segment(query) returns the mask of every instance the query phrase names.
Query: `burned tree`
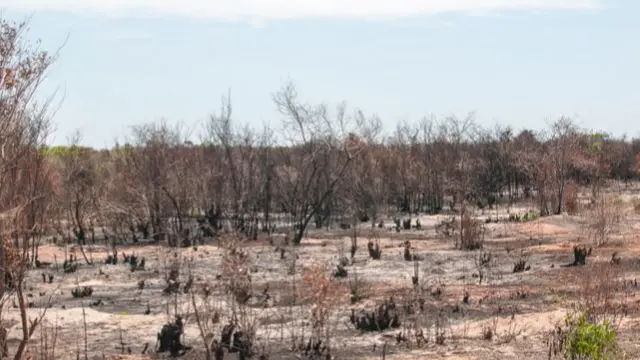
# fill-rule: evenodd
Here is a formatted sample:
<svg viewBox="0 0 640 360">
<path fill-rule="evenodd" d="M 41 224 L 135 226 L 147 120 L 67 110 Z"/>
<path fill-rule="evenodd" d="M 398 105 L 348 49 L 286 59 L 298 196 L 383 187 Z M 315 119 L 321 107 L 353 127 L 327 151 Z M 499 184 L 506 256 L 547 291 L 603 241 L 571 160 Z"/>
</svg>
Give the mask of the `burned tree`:
<svg viewBox="0 0 640 360">
<path fill-rule="evenodd" d="M 39 150 L 43 148 L 50 126 L 46 104 L 37 104 L 33 96 L 41 82 L 45 72 L 55 57 L 30 44 L 26 37 L 27 23 L 14 24 L 0 19 L 0 180 L 0 243 L 0 297 L 4 297 L 8 291 L 15 291 L 16 299 L 22 331 L 17 348 L 12 352 L 15 359 L 21 359 L 34 332 L 41 318 L 30 321 L 27 312 L 28 302 L 24 293 L 24 280 L 30 244 L 34 229 L 43 223 L 42 216 L 30 217 L 33 213 L 28 209 L 30 205 L 36 205 L 37 201 L 51 199 L 53 187 L 47 189 L 33 173 L 35 161 L 41 161 Z M 6 329 L 0 325 L 0 342 L 3 348 L 1 352 L 6 352 Z"/>
<path fill-rule="evenodd" d="M 184 331 L 184 325 L 181 317 L 177 315 L 173 323 L 165 324 L 157 335 L 157 339 L 156 352 L 160 353 L 169 352 L 174 357 L 181 355 L 185 351 L 191 349 L 181 343 L 181 338 Z"/>
<path fill-rule="evenodd" d="M 352 135 L 351 140 L 361 148 L 358 158 L 354 160 L 346 177 L 346 185 L 342 190 L 342 199 L 354 220 L 361 222 L 371 221 L 371 227 L 375 228 L 380 216 L 385 196 L 385 183 L 381 180 L 383 156 L 380 152 L 378 137 L 381 131 L 381 120 L 376 115 L 368 118 L 359 110 L 355 117 L 355 121 L 358 135 Z"/>
<path fill-rule="evenodd" d="M 77 132 L 71 140 L 71 145 L 58 155 L 57 159 L 60 163 L 61 191 L 58 201 L 66 217 L 67 223 L 73 236 L 81 251 L 87 264 L 91 263 L 84 251 L 90 231 L 90 222 L 97 217 L 97 206 L 104 185 L 100 182 L 99 167 L 90 149 L 78 146 L 80 136 Z M 68 233 L 67 229 L 58 229 L 58 233 L 64 237 Z"/>
<path fill-rule="evenodd" d="M 396 304 L 393 298 L 386 300 L 372 311 L 361 310 L 357 312 L 353 309 L 350 318 L 351 323 L 359 330 L 368 332 L 381 331 L 392 328 L 397 328 L 401 325 L 396 308 Z"/>
<path fill-rule="evenodd" d="M 129 151 L 125 152 L 132 176 L 139 181 L 137 185 L 143 194 L 145 210 L 151 230 L 150 236 L 156 241 L 165 240 L 172 246 L 178 246 L 178 236 L 183 228 L 184 209 L 188 207 L 185 199 L 176 200 L 181 190 L 187 187 L 171 178 L 176 174 L 178 164 L 186 160 L 180 158 L 175 155 L 179 148 L 185 142 L 179 127 L 172 128 L 164 121 L 133 127 L 133 137 L 135 146 Z M 177 221 L 172 230 L 167 220 L 172 217 Z"/>
<path fill-rule="evenodd" d="M 586 265 L 586 258 L 590 255 L 591 255 L 592 248 L 588 248 L 588 249 L 584 246 L 574 246 L 573 251 L 573 258 L 574 258 L 573 262 L 568 264 L 562 265 L 564 267 L 570 267 L 581 266 Z"/>
<path fill-rule="evenodd" d="M 257 145 L 258 136 L 250 127 L 246 126 L 239 130 L 234 129 L 231 117 L 232 111 L 230 99 L 223 99 L 221 113 L 211 115 L 208 123 L 207 130 L 209 142 L 214 146 L 218 148 L 222 156 L 219 164 L 227 179 L 222 186 L 227 197 L 223 199 L 229 212 L 232 227 L 235 232 L 244 234 L 248 238 L 256 240 L 259 232 L 259 200 L 262 194 L 260 184 L 261 180 L 258 176 L 261 170 L 259 162 L 260 158 L 259 149 Z M 271 182 L 266 190 L 271 191 Z M 266 180 L 273 181 L 268 175 Z M 265 170 L 270 172 L 270 167 Z"/>
<path fill-rule="evenodd" d="M 378 260 L 381 259 L 382 250 L 380 248 L 378 242 L 375 242 L 369 241 L 367 245 L 368 251 L 370 258 L 374 260 Z"/>
<path fill-rule="evenodd" d="M 310 221 L 329 203 L 359 150 L 356 144 L 350 141 L 341 141 L 338 131 L 344 132 L 346 128 L 346 109 L 344 105 L 338 107 L 336 116 L 332 119 L 326 106 L 314 106 L 302 103 L 298 99 L 297 92 L 293 84 L 289 83 L 274 95 L 274 101 L 280 113 L 284 115 L 284 132 L 293 147 L 283 148 L 280 155 L 282 162 L 277 171 L 279 179 L 279 189 L 284 210 L 293 217 L 293 232 L 292 241 L 295 245 L 300 243 Z"/>
</svg>

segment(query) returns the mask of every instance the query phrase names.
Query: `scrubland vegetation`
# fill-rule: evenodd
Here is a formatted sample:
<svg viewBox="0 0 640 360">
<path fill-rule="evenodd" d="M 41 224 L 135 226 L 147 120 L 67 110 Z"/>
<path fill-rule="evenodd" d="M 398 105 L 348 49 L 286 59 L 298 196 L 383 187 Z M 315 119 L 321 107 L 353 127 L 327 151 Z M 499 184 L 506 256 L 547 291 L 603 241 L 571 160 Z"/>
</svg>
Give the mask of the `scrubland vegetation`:
<svg viewBox="0 0 640 360">
<path fill-rule="evenodd" d="M 0 24 L 0 224 L 3 245 L 0 249 L 0 352 L 13 359 L 140 359 L 181 357 L 192 359 L 639 359 L 637 279 L 640 268 L 640 190 L 638 182 L 640 139 L 619 138 L 581 128 L 569 118 L 560 118 L 541 131 L 479 126 L 472 115 L 398 124 L 394 131 L 383 131 L 381 119 L 346 107 L 306 104 L 288 83 L 272 96 L 282 116 L 277 128 L 258 128 L 233 122 L 230 98 L 207 122 L 199 143 L 190 142 L 183 128 L 160 121 L 134 127 L 125 142 L 105 151 L 84 147 L 75 139 L 67 146 L 48 146 L 47 138 L 54 123 L 46 103 L 37 102 L 34 93 L 54 57 L 24 43 L 23 24 Z"/>
</svg>

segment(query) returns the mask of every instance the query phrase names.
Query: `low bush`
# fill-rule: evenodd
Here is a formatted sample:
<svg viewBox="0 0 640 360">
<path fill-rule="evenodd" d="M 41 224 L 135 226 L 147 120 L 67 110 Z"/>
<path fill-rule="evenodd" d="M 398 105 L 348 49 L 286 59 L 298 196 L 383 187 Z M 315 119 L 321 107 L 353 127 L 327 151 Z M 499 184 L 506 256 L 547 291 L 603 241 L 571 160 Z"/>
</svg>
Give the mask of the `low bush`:
<svg viewBox="0 0 640 360">
<path fill-rule="evenodd" d="M 563 352 L 565 359 L 588 359 L 596 360 L 615 359 L 620 357 L 620 350 L 617 341 L 617 334 L 615 328 L 609 324 L 606 320 L 600 323 L 595 323 L 589 320 L 585 313 L 577 315 L 570 315 L 564 320 L 567 326 Z"/>
</svg>

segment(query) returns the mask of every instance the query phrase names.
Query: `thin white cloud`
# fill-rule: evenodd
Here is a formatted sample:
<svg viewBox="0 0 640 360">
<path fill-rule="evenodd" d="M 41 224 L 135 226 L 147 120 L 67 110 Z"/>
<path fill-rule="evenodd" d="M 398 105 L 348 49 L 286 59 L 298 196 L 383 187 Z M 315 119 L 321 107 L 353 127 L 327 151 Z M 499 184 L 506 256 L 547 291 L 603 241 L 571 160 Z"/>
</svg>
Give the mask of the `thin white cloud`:
<svg viewBox="0 0 640 360">
<path fill-rule="evenodd" d="M 474 10 L 467 11 L 465 14 L 469 16 L 476 17 L 499 17 L 502 15 L 498 12 L 491 9 L 472 9 Z M 531 10 L 534 11 L 541 11 L 539 10 Z"/>
<path fill-rule="evenodd" d="M 179 15 L 197 18 L 208 18 L 226 20 L 244 20 L 254 22 L 273 20 L 308 18 L 346 18 L 391 19 L 430 14 L 458 12 L 529 11 L 580 10 L 596 10 L 602 8 L 605 0 L 386 0 L 262 0 L 147 0 L 0 0 L 0 7 L 16 10 L 37 11 L 45 10 L 120 15 Z"/>
<path fill-rule="evenodd" d="M 112 39 L 118 41 L 139 41 L 150 40 L 154 37 L 149 33 L 137 31 L 131 31 L 129 32 L 118 32 L 114 34 L 113 33 Z"/>
</svg>

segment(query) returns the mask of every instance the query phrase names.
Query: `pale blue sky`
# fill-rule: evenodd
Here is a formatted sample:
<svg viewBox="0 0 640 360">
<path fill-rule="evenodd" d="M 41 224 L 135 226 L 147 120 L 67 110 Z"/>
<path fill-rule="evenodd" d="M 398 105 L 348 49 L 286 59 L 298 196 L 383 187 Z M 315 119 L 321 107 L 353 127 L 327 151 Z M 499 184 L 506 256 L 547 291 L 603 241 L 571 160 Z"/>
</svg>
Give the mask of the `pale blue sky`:
<svg viewBox="0 0 640 360">
<path fill-rule="evenodd" d="M 116 0 L 0 0 L 6 18 L 19 19 L 32 14 L 30 37 L 41 37 L 46 48 L 54 49 L 69 37 L 42 90 L 50 95 L 57 87 L 66 95 L 54 119 L 57 125 L 55 143 L 66 143 L 66 136 L 79 127 L 85 144 L 100 147 L 112 145 L 115 137 L 124 135 L 129 126 L 161 118 L 195 124 L 220 107 L 220 98 L 231 89 L 236 120 L 261 126 L 262 122 L 280 122 L 270 96 L 289 78 L 295 82 L 303 100 L 334 103 L 345 99 L 349 106 L 380 115 L 389 130 L 400 120 L 417 120 L 430 113 L 438 117 L 475 111 L 480 124 L 504 123 L 519 128 L 537 128 L 562 115 L 574 116 L 584 127 L 634 135 L 640 135 L 640 1 L 504 0 L 398 0 L 391 2 L 352 0 L 297 0 L 238 0 L 184 1 Z M 123 11 L 124 4 L 146 6 L 147 10 Z M 378 17 L 391 12 L 395 19 Z M 309 16 L 320 11 L 324 16 Z"/>
</svg>

